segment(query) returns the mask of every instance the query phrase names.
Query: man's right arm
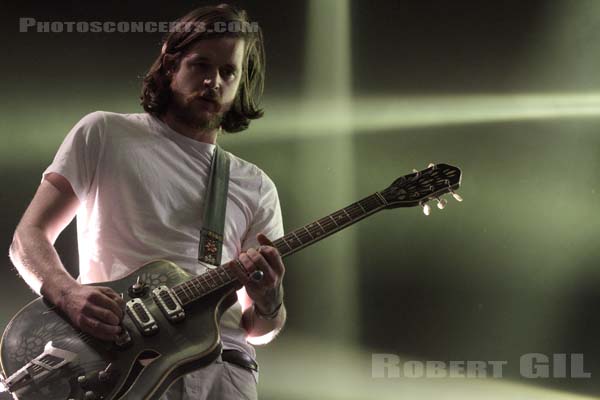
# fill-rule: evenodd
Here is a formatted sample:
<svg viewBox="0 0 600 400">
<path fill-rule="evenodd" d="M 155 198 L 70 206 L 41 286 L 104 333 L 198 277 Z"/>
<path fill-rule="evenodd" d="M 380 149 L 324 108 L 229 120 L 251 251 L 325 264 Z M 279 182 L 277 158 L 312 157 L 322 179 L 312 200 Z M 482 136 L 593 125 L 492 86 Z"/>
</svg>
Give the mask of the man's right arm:
<svg viewBox="0 0 600 400">
<path fill-rule="evenodd" d="M 105 287 L 80 285 L 65 269 L 54 247 L 54 241 L 75 216 L 79 202 L 68 181 L 61 175 L 51 172 L 44 179 L 18 225 L 9 251 L 11 260 L 28 285 L 37 293 L 43 296 L 66 313 L 74 325 L 83 331 L 101 339 L 112 340 L 120 330 L 119 323 L 123 316 L 124 301 L 112 289 Z"/>
</svg>

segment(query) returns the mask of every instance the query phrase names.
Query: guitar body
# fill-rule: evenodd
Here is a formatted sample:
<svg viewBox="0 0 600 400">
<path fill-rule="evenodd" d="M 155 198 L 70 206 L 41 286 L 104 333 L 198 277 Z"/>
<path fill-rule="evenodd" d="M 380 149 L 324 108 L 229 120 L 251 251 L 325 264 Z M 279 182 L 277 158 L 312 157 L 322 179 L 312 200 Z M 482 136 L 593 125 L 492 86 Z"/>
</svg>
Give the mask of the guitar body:
<svg viewBox="0 0 600 400">
<path fill-rule="evenodd" d="M 192 277 L 172 262 L 160 260 L 146 264 L 127 277 L 114 281 L 95 284 L 110 287 L 118 293 L 122 293 L 126 301 L 131 299 L 129 289 L 139 277 L 148 287 L 140 298 L 156 321 L 159 330 L 151 335 L 143 335 L 131 316 L 126 313 L 122 323 L 130 335 L 129 344 L 125 346 L 96 339 L 74 328 L 56 308 L 41 298 L 36 299 L 23 308 L 9 323 L 3 335 L 1 345 L 1 360 L 4 376 L 9 377 L 29 363 L 27 383 L 13 392 L 20 400 L 46 400 L 95 398 L 100 399 L 158 399 L 174 380 L 186 373 L 202 367 L 217 358 L 221 351 L 221 342 L 218 324 L 222 313 L 236 302 L 235 286 L 224 287 L 187 306 L 185 310 L 185 318 L 177 322 L 169 321 L 151 297 L 152 290 L 163 285 L 169 288 L 188 280 Z M 30 362 L 45 351 L 50 340 L 52 346 L 60 350 L 49 354 L 41 361 L 46 365 L 59 365 L 58 369 L 38 378 L 35 374 L 40 368 Z M 67 362 L 60 363 L 70 356 L 77 357 Z"/>
</svg>

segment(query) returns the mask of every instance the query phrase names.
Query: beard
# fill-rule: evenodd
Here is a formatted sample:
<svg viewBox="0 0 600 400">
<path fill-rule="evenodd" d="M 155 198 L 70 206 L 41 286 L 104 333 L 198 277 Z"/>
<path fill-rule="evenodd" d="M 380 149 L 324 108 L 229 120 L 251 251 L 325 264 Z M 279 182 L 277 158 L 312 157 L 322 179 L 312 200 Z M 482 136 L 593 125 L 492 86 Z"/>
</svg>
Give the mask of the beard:
<svg viewBox="0 0 600 400">
<path fill-rule="evenodd" d="M 193 93 L 187 96 L 183 96 L 172 93 L 171 98 L 170 110 L 175 118 L 185 125 L 193 129 L 218 129 L 221 125 L 223 114 L 219 112 L 220 107 L 217 102 L 211 105 L 203 104 L 200 99 L 200 93 Z"/>
</svg>

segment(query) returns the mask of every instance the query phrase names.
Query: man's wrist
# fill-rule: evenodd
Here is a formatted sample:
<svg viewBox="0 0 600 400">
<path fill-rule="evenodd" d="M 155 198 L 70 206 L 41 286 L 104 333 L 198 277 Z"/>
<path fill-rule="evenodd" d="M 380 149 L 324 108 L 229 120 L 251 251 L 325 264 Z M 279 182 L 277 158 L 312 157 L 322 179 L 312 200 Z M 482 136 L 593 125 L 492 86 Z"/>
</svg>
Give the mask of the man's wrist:
<svg viewBox="0 0 600 400">
<path fill-rule="evenodd" d="M 254 303 L 253 304 L 253 310 L 257 317 L 264 320 L 271 320 L 276 319 L 283 305 L 283 301 L 279 303 L 274 307 L 269 310 L 262 310 L 260 306 L 258 304 Z"/>
<path fill-rule="evenodd" d="M 62 276 L 59 274 L 43 281 L 40 290 L 40 295 L 44 297 L 57 306 L 61 307 L 64 299 L 68 294 L 78 283 L 76 280 L 69 276 Z"/>
</svg>

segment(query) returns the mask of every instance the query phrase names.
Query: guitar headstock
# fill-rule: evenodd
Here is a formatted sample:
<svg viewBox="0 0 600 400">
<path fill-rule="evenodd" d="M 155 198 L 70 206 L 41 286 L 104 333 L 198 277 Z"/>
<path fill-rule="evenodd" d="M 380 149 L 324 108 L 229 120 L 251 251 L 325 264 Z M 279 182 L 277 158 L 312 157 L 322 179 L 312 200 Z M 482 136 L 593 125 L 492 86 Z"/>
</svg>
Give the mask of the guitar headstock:
<svg viewBox="0 0 600 400">
<path fill-rule="evenodd" d="M 429 164 L 428 168 L 418 171 L 414 170 L 412 174 L 406 175 L 397 179 L 387 188 L 379 193 L 385 199 L 387 208 L 422 206 L 425 214 L 429 215 L 430 209 L 427 202 L 431 200 L 436 200 L 438 208 L 443 209 L 448 201 L 439 197 L 449 192 L 458 202 L 463 200 L 455 191 L 460 185 L 462 173 L 459 168 L 445 164 Z"/>
</svg>

